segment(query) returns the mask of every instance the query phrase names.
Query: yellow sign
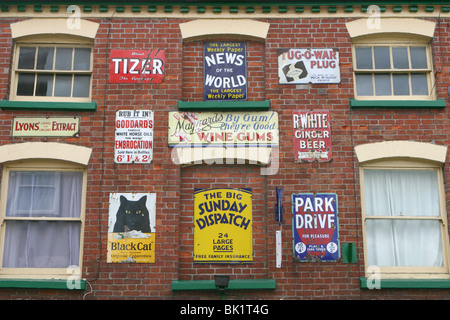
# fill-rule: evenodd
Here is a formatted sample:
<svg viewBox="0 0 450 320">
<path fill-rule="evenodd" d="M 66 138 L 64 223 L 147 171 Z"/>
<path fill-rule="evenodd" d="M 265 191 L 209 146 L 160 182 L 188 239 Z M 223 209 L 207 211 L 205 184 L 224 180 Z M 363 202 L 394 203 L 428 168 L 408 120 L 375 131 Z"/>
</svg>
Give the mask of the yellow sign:
<svg viewBox="0 0 450 320">
<path fill-rule="evenodd" d="M 108 248 L 107 261 L 113 263 L 120 262 L 155 263 L 155 233 L 144 234 L 131 231 L 127 233 L 108 233 Z M 139 236 L 139 238 L 134 238 L 135 236 Z"/>
<path fill-rule="evenodd" d="M 226 263 L 249 262 L 253 261 L 252 232 L 252 194 L 251 189 L 240 189 L 226 188 L 224 189 L 200 189 L 196 190 L 194 198 L 194 262 L 199 263 Z"/>
</svg>

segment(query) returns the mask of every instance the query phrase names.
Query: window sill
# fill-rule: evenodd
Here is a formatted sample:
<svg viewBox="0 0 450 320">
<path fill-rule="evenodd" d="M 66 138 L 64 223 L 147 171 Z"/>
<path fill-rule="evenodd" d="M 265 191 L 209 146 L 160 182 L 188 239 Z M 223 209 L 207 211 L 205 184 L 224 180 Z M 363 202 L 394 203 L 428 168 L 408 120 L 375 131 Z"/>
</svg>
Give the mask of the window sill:
<svg viewBox="0 0 450 320">
<path fill-rule="evenodd" d="M 450 279 L 380 279 L 379 286 L 377 289 L 389 289 L 393 288 L 414 289 L 450 289 Z M 362 276 L 360 279 L 360 287 L 364 289 L 375 289 L 370 284 L 371 280 Z"/>
<path fill-rule="evenodd" d="M 0 288 L 25 288 L 56 289 L 79 290 L 86 290 L 86 280 L 80 279 L 76 285 L 72 283 L 72 280 L 58 279 L 0 279 Z"/>
<path fill-rule="evenodd" d="M 225 289 L 232 290 L 247 290 L 252 289 L 261 290 L 263 289 L 272 290 L 276 288 L 276 284 L 275 280 L 267 279 L 260 280 L 230 280 L 227 288 Z M 215 285 L 215 280 L 194 280 L 190 281 L 186 280 L 184 281 L 172 281 L 172 291 L 189 290 L 214 290 L 218 289 Z"/>
<path fill-rule="evenodd" d="M 237 111 L 241 110 L 250 111 L 260 111 L 269 110 L 270 106 L 270 100 L 266 100 L 264 101 L 204 101 L 192 102 L 178 101 L 178 107 L 180 111 L 189 111 L 193 110 L 198 111 L 208 111 L 229 110 L 233 110 Z"/>
<path fill-rule="evenodd" d="M 350 99 L 350 107 L 353 108 L 446 108 L 446 103 L 444 99 L 432 100 L 360 100 Z"/>
<path fill-rule="evenodd" d="M 96 111 L 97 107 L 97 101 L 87 102 L 53 102 L 31 101 L 12 101 L 2 100 L 0 103 L 0 109 L 7 110 L 51 110 L 74 111 Z"/>
</svg>

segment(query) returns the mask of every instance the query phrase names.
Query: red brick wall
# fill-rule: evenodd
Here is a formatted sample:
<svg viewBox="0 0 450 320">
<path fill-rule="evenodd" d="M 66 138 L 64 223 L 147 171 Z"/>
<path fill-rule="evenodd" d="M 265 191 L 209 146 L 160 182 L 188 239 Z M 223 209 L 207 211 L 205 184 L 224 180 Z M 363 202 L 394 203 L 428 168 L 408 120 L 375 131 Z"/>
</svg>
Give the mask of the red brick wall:
<svg viewBox="0 0 450 320">
<path fill-rule="evenodd" d="M 364 276 L 363 243 L 358 168 L 353 147 L 360 144 L 388 140 L 411 140 L 450 145 L 449 105 L 444 109 L 349 109 L 349 99 L 353 98 L 351 43 L 345 27 L 346 19 L 271 19 L 269 33 L 265 42 L 247 41 L 248 100 L 270 100 L 271 109 L 278 112 L 280 133 L 279 170 L 275 175 L 263 176 L 256 165 L 200 165 L 181 167 L 171 161 L 171 149 L 167 145 L 168 112 L 177 110 L 177 100 L 202 101 L 203 64 L 203 41 L 183 43 L 178 24 L 186 21 L 179 19 L 95 19 L 100 24 L 94 47 L 93 99 L 99 104 L 96 112 L 57 112 L 57 114 L 82 116 L 80 138 L 10 138 L 11 123 L 14 116 L 43 116 L 56 114 L 47 111 L 0 111 L 0 145 L 25 141 L 58 141 L 90 147 L 93 151 L 88 170 L 88 184 L 82 274 L 89 282 L 86 292 L 59 290 L 0 289 L 0 298 L 19 298 L 80 299 L 87 292 L 86 299 L 200 298 L 220 298 L 220 292 L 171 292 L 172 280 L 210 280 L 216 274 L 229 274 L 232 279 L 275 279 L 278 287 L 272 291 L 228 291 L 228 298 L 343 299 L 444 298 L 449 296 L 450 290 L 363 290 L 359 288 L 359 277 Z M 254 260 L 253 264 L 221 265 L 213 264 L 199 265 L 193 263 L 193 202 L 194 188 L 230 187 L 250 187 L 253 191 L 253 230 Z M 340 243 L 357 243 L 358 264 L 345 264 L 341 262 L 315 263 L 294 263 L 292 254 L 291 193 L 337 192 Z M 108 223 L 109 194 L 116 192 L 156 192 L 156 258 L 154 264 L 106 264 L 106 243 Z M 298 88 L 294 85 L 278 85 L 277 48 L 336 47 L 340 53 L 341 83 Z M 150 109 L 154 111 L 154 159 L 150 165 L 114 163 L 114 126 L 115 112 L 121 109 Z M 292 142 L 292 111 L 299 109 L 330 109 L 333 161 L 328 163 L 295 163 Z M 166 53 L 165 81 L 161 84 L 108 84 L 109 54 L 111 49 L 164 49 Z M 446 21 L 440 23 L 442 42 L 435 38 L 433 45 L 438 98 L 447 99 L 449 57 L 448 27 Z M 12 43 L 8 24 L 16 20 L 0 19 L 0 100 L 8 93 Z M 275 187 L 283 187 L 284 220 L 282 228 L 283 246 L 282 268 L 275 267 L 275 231 L 281 229 L 274 219 Z M 450 172 L 447 165 L 445 169 L 447 204 L 447 212 L 450 212 L 449 184 Z"/>
</svg>

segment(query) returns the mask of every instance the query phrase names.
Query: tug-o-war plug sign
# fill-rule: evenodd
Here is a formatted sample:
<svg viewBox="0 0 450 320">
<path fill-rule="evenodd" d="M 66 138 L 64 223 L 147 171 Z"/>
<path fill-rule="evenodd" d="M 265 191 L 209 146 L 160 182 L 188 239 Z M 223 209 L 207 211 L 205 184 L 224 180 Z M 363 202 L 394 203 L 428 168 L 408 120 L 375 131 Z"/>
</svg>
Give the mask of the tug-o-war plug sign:
<svg viewBox="0 0 450 320">
<path fill-rule="evenodd" d="M 298 49 L 278 50 L 279 84 L 281 84 L 333 83 L 340 83 L 339 51 L 328 48 L 314 48 L 310 49 Z"/>
</svg>

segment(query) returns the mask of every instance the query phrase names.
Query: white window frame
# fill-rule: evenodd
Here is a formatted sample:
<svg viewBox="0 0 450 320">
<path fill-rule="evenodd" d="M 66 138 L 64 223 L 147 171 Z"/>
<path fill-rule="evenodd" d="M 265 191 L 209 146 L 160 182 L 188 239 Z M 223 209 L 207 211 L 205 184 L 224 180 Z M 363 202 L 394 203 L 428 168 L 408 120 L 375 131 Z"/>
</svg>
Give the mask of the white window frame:
<svg viewBox="0 0 450 320">
<path fill-rule="evenodd" d="M 360 190 L 360 194 L 362 217 L 362 225 L 364 248 L 365 274 L 367 278 L 373 278 L 375 271 L 380 273 L 375 275 L 385 279 L 450 279 L 450 249 L 448 230 L 448 218 L 446 202 L 446 197 L 443 173 L 443 167 L 447 157 L 447 147 L 442 145 L 431 143 L 399 140 L 362 144 L 355 147 L 356 156 L 359 163 Z M 367 257 L 366 224 L 367 217 L 365 213 L 365 201 L 364 170 L 370 170 L 375 169 L 397 170 L 401 169 L 408 170 L 433 170 L 437 175 L 439 199 L 440 216 L 432 219 L 440 220 L 441 225 L 443 267 L 379 267 L 373 268 L 368 265 Z"/>
<path fill-rule="evenodd" d="M 381 219 L 399 220 L 403 219 L 416 220 L 436 220 L 440 222 L 441 230 L 441 237 L 443 260 L 443 266 L 435 267 L 396 267 L 376 266 L 381 273 L 382 278 L 446 278 L 450 279 L 449 264 L 449 239 L 448 234 L 446 206 L 442 167 L 430 162 L 416 160 L 384 159 L 385 160 L 372 161 L 361 165 L 359 170 L 361 190 L 361 201 L 363 228 L 364 246 L 364 257 L 366 273 L 367 277 L 373 276 L 373 271 L 368 263 L 368 255 L 366 225 L 368 220 Z M 389 216 L 370 216 L 366 214 L 365 201 L 365 194 L 364 175 L 366 170 L 430 170 L 436 173 L 438 186 L 440 210 L 440 215 L 436 217 L 414 216 L 395 217 Z"/>
<path fill-rule="evenodd" d="M 5 240 L 5 231 L 8 221 L 72 221 L 81 224 L 80 229 L 80 241 L 78 266 L 81 271 L 82 265 L 84 234 L 86 199 L 87 177 L 87 170 L 86 166 L 66 161 L 50 159 L 43 159 L 35 160 L 24 160 L 9 162 L 4 164 L 2 173 L 0 211 L 0 221 L 1 225 L 0 232 L 0 279 L 4 278 L 33 279 L 67 279 L 73 274 L 66 268 L 3 268 L 2 263 Z M 81 208 L 80 217 L 75 218 L 55 217 L 6 217 L 6 203 L 9 179 L 9 173 L 13 171 L 78 171 L 83 173 L 83 180 L 81 200 Z"/>
<path fill-rule="evenodd" d="M 93 56 L 93 46 L 87 43 L 83 44 L 81 43 L 57 42 L 54 40 L 50 43 L 42 39 L 39 41 L 32 42 L 23 41 L 15 43 L 13 65 L 10 94 L 10 100 L 15 101 L 30 101 L 81 102 L 90 102 L 92 99 Z M 90 61 L 90 66 L 89 70 L 84 70 L 80 71 L 70 70 L 65 71 L 59 70 L 20 69 L 18 68 L 20 48 L 23 47 L 33 47 L 37 49 L 41 47 L 72 48 L 74 52 L 76 48 L 91 48 Z M 72 75 L 71 96 L 66 97 L 50 96 L 35 96 L 35 88 L 34 89 L 33 96 L 17 95 L 19 74 L 35 74 L 35 79 L 34 84 L 36 88 L 36 76 L 44 74 L 54 75 L 53 88 L 55 87 L 56 82 L 55 75 Z M 75 75 L 86 75 L 90 77 L 89 89 L 89 93 L 88 97 L 72 97 L 74 84 L 73 83 Z M 37 60 L 37 51 L 35 61 Z M 55 54 L 53 58 L 55 60 L 56 56 Z M 72 56 L 72 65 L 73 63 L 73 54 Z"/>
<path fill-rule="evenodd" d="M 420 37 L 412 37 L 397 35 L 385 35 L 384 37 L 376 36 L 367 36 L 352 42 L 352 57 L 354 92 L 355 99 L 360 100 L 436 100 L 434 86 L 434 76 L 431 46 L 428 40 Z M 425 47 L 427 58 L 427 69 L 393 69 L 393 61 L 392 48 L 396 47 Z M 373 69 L 357 69 L 356 50 L 357 47 L 389 47 L 390 52 L 391 69 L 375 69 L 375 65 L 373 60 Z M 426 73 L 428 95 L 412 95 L 411 79 L 409 81 L 409 95 L 394 95 L 393 82 L 392 78 L 394 74 L 408 74 L 410 79 L 410 75 L 416 73 Z M 375 91 L 374 74 L 391 74 L 391 95 L 376 95 Z M 356 79 L 356 75 L 367 74 L 372 75 L 372 81 L 373 95 L 358 95 Z M 372 58 L 374 61 L 374 54 Z"/>
<path fill-rule="evenodd" d="M 92 101 L 93 64 L 94 48 L 94 40 L 100 24 L 82 19 L 77 20 L 77 25 L 75 28 L 67 18 L 57 18 L 55 19 L 29 19 L 10 24 L 11 30 L 11 35 L 14 42 L 14 46 L 10 87 L 9 96 L 9 101 L 62 102 L 80 102 L 84 103 Z M 23 71 L 39 74 L 46 73 L 69 74 L 84 74 L 90 76 L 89 93 L 89 97 L 66 97 L 44 96 L 31 96 L 17 95 L 18 77 L 18 73 L 22 71 L 18 70 L 19 49 L 21 46 L 64 47 L 64 46 L 77 47 L 88 47 L 91 49 L 90 62 L 90 69 L 81 71 L 60 71 L 30 70 Z M 53 86 L 55 85 L 55 81 L 53 81 Z"/>
</svg>

